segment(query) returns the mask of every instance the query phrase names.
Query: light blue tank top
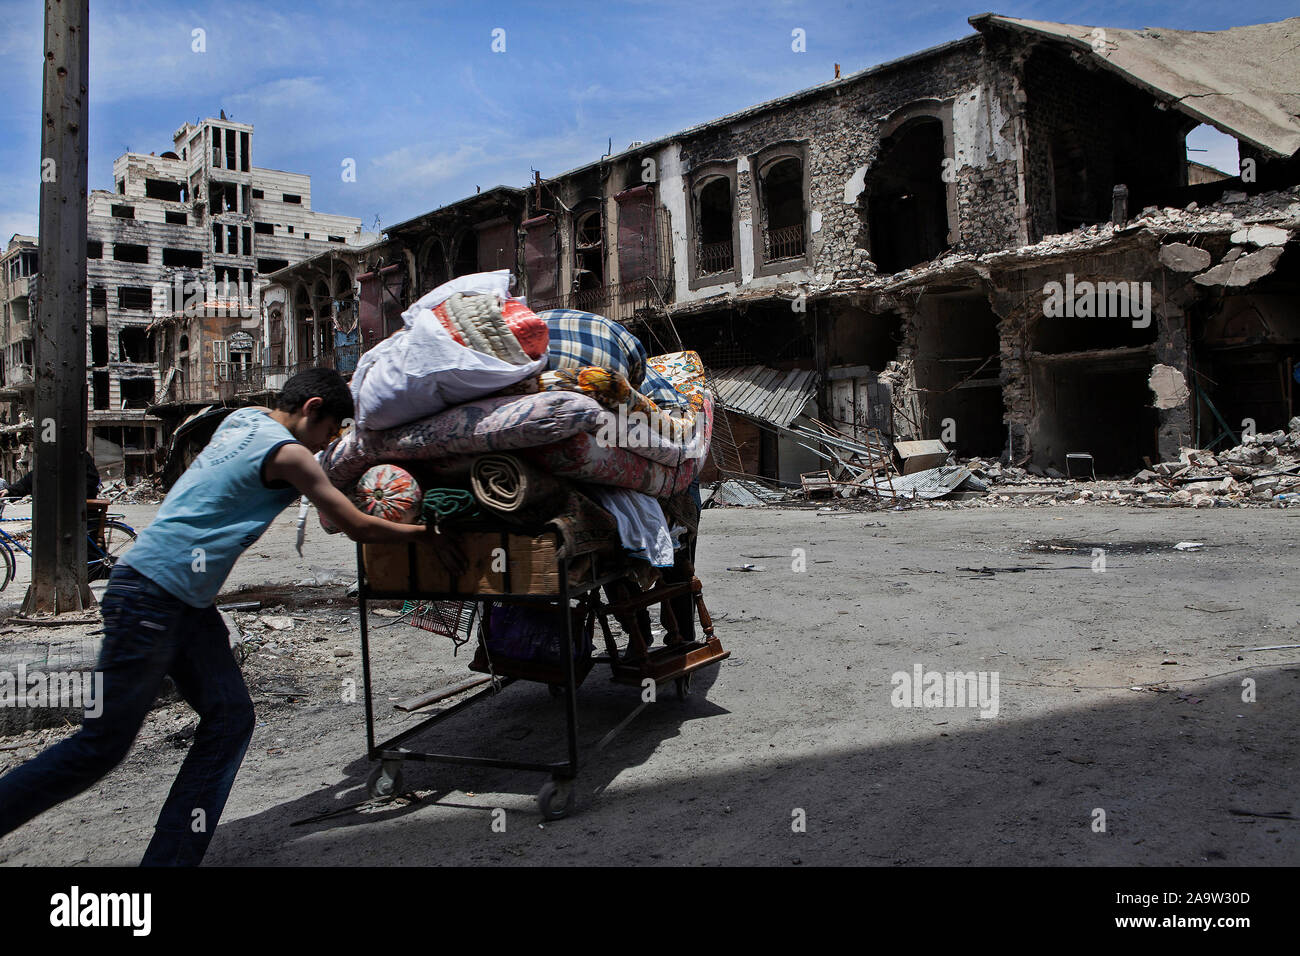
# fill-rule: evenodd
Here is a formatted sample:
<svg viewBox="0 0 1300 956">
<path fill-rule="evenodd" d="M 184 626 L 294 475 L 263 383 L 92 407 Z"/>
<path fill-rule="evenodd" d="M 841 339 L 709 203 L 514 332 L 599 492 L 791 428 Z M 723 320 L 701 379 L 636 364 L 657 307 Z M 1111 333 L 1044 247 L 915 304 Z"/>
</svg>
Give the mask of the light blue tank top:
<svg viewBox="0 0 1300 956">
<path fill-rule="evenodd" d="M 144 530 L 122 561 L 192 607 L 210 606 L 242 552 L 257 541 L 277 515 L 301 496 L 294 487 L 268 488 L 263 477 L 265 463 L 272 452 L 283 445 L 297 442 L 291 432 L 263 412 L 248 407 L 229 414 L 207 445 L 169 492 L 153 522 Z"/>
</svg>

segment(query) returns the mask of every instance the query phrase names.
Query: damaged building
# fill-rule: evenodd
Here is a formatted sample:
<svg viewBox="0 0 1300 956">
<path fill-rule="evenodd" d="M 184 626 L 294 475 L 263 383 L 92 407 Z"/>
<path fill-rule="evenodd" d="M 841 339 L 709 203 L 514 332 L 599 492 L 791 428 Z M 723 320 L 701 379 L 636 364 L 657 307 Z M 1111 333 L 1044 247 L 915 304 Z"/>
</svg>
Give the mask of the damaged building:
<svg viewBox="0 0 1300 956">
<path fill-rule="evenodd" d="M 0 476 L 11 482 L 28 470 L 28 452 L 32 439 L 32 420 L 34 346 L 32 324 L 39 270 L 38 244 L 35 237 L 13 235 L 0 256 L 0 390 Z"/>
<path fill-rule="evenodd" d="M 264 335 L 263 311 L 284 313 L 284 303 L 261 294 L 269 275 L 324 248 L 351 248 L 364 243 L 360 219 L 317 212 L 311 208 L 310 176 L 252 165 L 253 127 L 222 117 L 183 125 L 173 133 L 173 148 L 158 155 L 127 152 L 113 161 L 114 190 L 92 190 L 88 202 L 87 294 L 88 444 L 105 480 L 153 475 L 173 430 L 182 419 L 208 405 L 226 401 L 264 366 L 263 348 L 275 346 Z M 12 395 L 30 416 L 33 335 L 19 282 L 5 292 L 16 297 L 6 311 L 3 395 Z"/>
<path fill-rule="evenodd" d="M 513 189 L 502 186 L 401 224 L 360 253 L 331 250 L 274 274 L 287 306 L 285 354 L 304 360 L 329 348 L 321 333 L 341 269 L 357 282 L 361 347 L 398 328 L 401 309 L 449 276 L 509 266 L 533 309 L 574 308 L 604 314 L 629 326 L 653 352 L 687 348 L 700 352 L 723 409 L 715 433 L 715 468 L 792 483 L 836 458 L 807 433 L 830 428 L 861 444 L 940 439 L 955 452 L 1066 473 L 1072 456 L 1087 455 L 1098 474 L 1130 474 L 1147 463 L 1178 457 L 1180 447 L 1238 443 L 1242 430 L 1283 428 L 1295 413 L 1300 150 L 1300 19 L 1210 32 L 1063 25 L 986 14 L 972 18 L 968 37 L 833 80 Z M 1224 173 L 1188 160 L 1187 135 L 1204 123 L 1237 140 L 1240 169 Z"/>
</svg>

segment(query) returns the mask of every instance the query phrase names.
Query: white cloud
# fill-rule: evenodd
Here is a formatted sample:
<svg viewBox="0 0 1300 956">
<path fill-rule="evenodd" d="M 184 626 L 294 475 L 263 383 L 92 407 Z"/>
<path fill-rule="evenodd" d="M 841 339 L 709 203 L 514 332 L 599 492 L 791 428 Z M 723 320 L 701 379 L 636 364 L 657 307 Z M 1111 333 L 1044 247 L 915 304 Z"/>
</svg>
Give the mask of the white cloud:
<svg viewBox="0 0 1300 956">
<path fill-rule="evenodd" d="M 225 98 L 234 107 L 250 106 L 262 111 L 275 110 L 301 110 L 308 104 L 312 111 L 318 113 L 327 112 L 338 107 L 341 101 L 322 76 L 305 75 L 280 78 L 267 82 Z"/>
<path fill-rule="evenodd" d="M 373 160 L 370 165 L 382 175 L 384 184 L 392 189 L 414 187 L 427 188 L 447 181 L 471 169 L 481 165 L 486 155 L 485 144 L 463 143 L 452 150 L 440 150 L 433 144 L 412 145 L 400 147 Z"/>
</svg>

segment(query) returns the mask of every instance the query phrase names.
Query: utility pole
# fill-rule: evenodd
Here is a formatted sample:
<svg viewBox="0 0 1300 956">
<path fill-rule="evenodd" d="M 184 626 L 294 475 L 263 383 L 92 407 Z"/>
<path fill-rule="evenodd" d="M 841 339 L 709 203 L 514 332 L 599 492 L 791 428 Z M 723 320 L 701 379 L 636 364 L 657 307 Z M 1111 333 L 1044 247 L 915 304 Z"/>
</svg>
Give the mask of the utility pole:
<svg viewBox="0 0 1300 956">
<path fill-rule="evenodd" d="M 87 584 L 85 473 L 82 456 L 86 441 L 86 250 L 87 236 L 88 0 L 45 0 L 39 247 L 39 278 L 35 332 L 35 404 L 34 439 L 33 573 L 22 614 L 78 612 L 94 603 Z"/>
</svg>

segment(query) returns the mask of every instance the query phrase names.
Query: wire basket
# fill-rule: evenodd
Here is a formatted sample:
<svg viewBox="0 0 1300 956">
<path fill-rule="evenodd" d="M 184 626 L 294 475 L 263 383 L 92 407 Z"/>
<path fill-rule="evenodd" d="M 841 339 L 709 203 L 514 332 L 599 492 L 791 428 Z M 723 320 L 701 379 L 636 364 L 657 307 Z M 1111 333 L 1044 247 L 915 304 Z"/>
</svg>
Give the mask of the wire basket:
<svg viewBox="0 0 1300 956">
<path fill-rule="evenodd" d="M 458 648 L 470 640 L 473 630 L 477 606 L 476 602 L 442 601 L 421 602 L 405 601 L 402 610 L 402 616 L 409 615 L 407 622 L 411 626 L 451 639 Z"/>
</svg>

